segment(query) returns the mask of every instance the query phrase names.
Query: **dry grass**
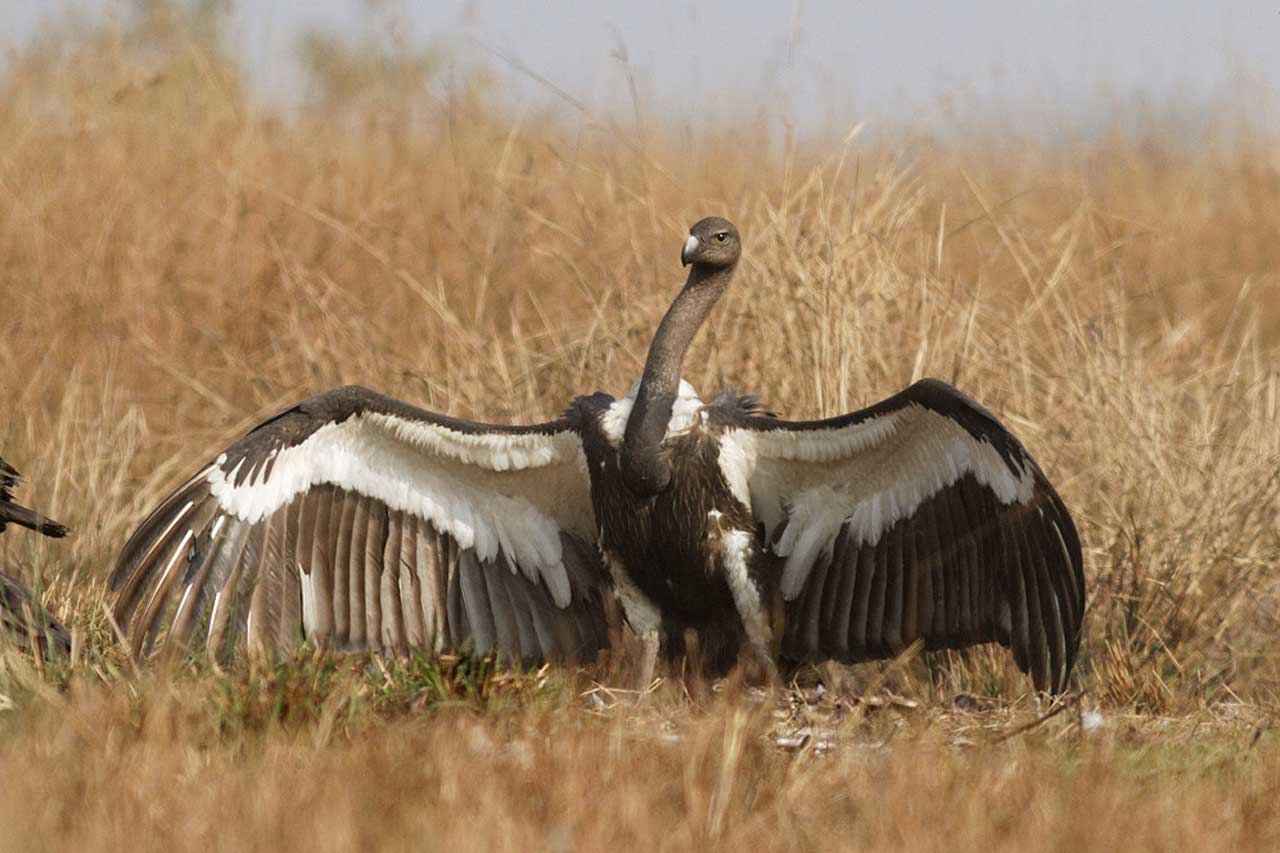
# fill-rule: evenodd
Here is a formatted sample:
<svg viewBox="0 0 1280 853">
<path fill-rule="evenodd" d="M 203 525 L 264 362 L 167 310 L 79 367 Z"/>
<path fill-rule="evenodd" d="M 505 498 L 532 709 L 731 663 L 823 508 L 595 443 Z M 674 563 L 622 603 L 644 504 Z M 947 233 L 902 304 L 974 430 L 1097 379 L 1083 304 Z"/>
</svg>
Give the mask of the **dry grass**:
<svg viewBox="0 0 1280 853">
<path fill-rule="evenodd" d="M 0 448 L 30 476 L 29 500 L 76 529 L 65 543 L 4 536 L 0 557 L 77 626 L 76 663 L 40 672 L 10 653 L 0 664 L 0 846 L 571 848 L 821 848 L 1268 847 L 1280 840 L 1280 741 L 1272 731 L 1280 701 L 1280 272 L 1280 140 L 1242 127 L 1197 141 L 1127 136 L 1054 148 L 1019 139 L 828 141 L 781 148 L 755 126 L 617 128 L 586 116 L 558 121 L 505 108 L 464 87 L 427 97 L 271 115 L 248 101 L 228 60 L 179 32 L 144 50 L 130 34 L 84 33 L 17 56 L 0 90 Z M 258 419 L 310 391 L 357 381 L 449 413 L 499 420 L 553 416 L 576 392 L 624 389 L 638 373 L 649 333 L 681 280 L 675 257 L 687 224 L 707 212 L 729 215 L 742 227 L 748 257 L 734 290 L 695 346 L 686 376 L 706 394 L 724 383 L 758 391 L 792 417 L 836 413 L 880 398 L 924 374 L 953 380 L 1005 416 L 1057 482 L 1083 533 L 1090 593 L 1079 705 L 1036 726 L 1026 682 L 991 651 L 826 674 L 826 695 L 799 688 L 778 696 L 668 684 L 642 706 L 597 686 L 598 673 L 496 673 L 474 667 L 295 659 L 270 672 L 136 674 L 112 646 L 101 582 L 130 528 L 180 477 Z M 1084 733 L 1082 707 L 1105 715 L 1101 730 Z M 962 711 L 958 694 L 989 697 Z"/>
</svg>

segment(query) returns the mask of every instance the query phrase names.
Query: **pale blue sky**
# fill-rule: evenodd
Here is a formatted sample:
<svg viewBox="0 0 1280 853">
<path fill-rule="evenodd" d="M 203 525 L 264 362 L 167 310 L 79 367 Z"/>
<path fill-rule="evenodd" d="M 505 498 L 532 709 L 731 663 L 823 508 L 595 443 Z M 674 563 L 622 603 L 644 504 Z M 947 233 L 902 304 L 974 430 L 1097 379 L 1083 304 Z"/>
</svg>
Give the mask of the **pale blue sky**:
<svg viewBox="0 0 1280 853">
<path fill-rule="evenodd" d="M 1087 128 L 1101 115 L 1137 101 L 1192 113 L 1246 92 L 1246 103 L 1274 109 L 1270 100 L 1280 82 L 1280 1 L 1142 0 L 1047 2 L 1004 0 L 853 0 L 809 0 L 797 3 L 735 0 L 601 0 L 591 3 L 529 3 L 506 0 L 437 0 L 433 2 L 326 0 L 287 3 L 242 1 L 235 6 L 235 29 L 261 92 L 272 97 L 295 97 L 302 92 L 294 48 L 299 32 L 309 27 L 347 33 L 384 32 L 393 20 L 405 38 L 447 46 L 461 67 L 476 61 L 502 65 L 485 51 L 486 45 L 510 55 L 596 109 L 626 106 L 629 92 L 613 51 L 624 43 L 649 108 L 687 113 L 746 111 L 764 103 L 774 114 L 788 108 L 802 127 L 842 126 L 853 121 L 946 125 L 978 115 L 1046 129 L 1064 125 Z M 48 10 L 79 8 L 93 13 L 112 8 L 112 0 L 81 0 L 73 5 L 0 0 L 9 42 L 27 37 Z M 505 69 L 502 78 L 513 99 L 537 105 L 555 98 L 526 76 Z"/>
</svg>

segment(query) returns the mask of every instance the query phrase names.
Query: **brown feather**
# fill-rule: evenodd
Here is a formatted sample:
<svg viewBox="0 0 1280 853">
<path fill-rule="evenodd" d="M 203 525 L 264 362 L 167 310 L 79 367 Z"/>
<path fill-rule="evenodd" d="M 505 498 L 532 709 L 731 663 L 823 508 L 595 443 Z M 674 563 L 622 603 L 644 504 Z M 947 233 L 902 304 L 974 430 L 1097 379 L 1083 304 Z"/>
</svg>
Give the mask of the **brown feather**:
<svg viewBox="0 0 1280 853">
<path fill-rule="evenodd" d="M 486 654 L 493 648 L 497 638 L 497 630 L 490 608 L 484 574 L 473 551 L 469 550 L 460 551 L 459 560 L 459 583 L 462 593 L 462 598 L 475 646 L 476 654 Z"/>
<path fill-rule="evenodd" d="M 309 508 L 306 516 L 309 526 L 304 525 L 304 538 L 299 545 L 299 554 L 308 555 L 302 569 L 310 578 L 314 600 L 314 613 L 315 623 L 308 638 L 321 647 L 335 645 L 334 628 L 334 557 L 332 543 L 337 540 L 331 525 L 335 488 L 326 486 L 312 490 L 306 502 Z M 309 547 L 302 547 L 302 541 Z"/>
<path fill-rule="evenodd" d="M 351 524 L 350 543 L 345 574 L 347 578 L 349 614 L 348 621 L 348 639 L 349 647 L 356 650 L 367 648 L 370 641 L 368 606 L 366 600 L 365 564 L 370 525 L 371 500 L 361 496 L 355 496 Z"/>
<path fill-rule="evenodd" d="M 371 502 L 367 524 L 362 575 L 364 582 L 364 599 L 366 620 L 366 642 L 370 648 L 376 648 L 383 640 L 383 624 L 385 617 L 382 606 L 381 587 L 382 562 L 386 547 L 388 519 L 386 507 L 378 502 Z"/>
<path fill-rule="evenodd" d="M 331 505 L 329 525 L 331 538 L 329 543 L 332 569 L 332 610 L 335 648 L 346 649 L 351 647 L 351 614 L 350 558 L 352 526 L 357 495 L 345 490 L 336 490 Z"/>
<path fill-rule="evenodd" d="M 382 569 L 379 586 L 382 617 L 382 649 L 404 655 L 407 648 L 403 606 L 400 593 L 399 573 L 401 560 L 400 555 L 402 532 L 402 513 L 391 509 L 387 515 L 387 523 L 382 560 Z"/>
</svg>

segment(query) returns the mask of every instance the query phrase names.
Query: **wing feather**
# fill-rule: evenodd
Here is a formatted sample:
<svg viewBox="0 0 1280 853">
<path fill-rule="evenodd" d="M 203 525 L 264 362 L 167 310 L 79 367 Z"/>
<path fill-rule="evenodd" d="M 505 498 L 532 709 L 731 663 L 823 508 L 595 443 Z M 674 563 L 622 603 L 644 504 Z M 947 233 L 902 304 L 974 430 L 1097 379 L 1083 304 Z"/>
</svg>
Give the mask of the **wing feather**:
<svg viewBox="0 0 1280 853">
<path fill-rule="evenodd" d="M 382 647 L 403 654 L 407 647 L 403 602 L 400 592 L 400 552 L 403 528 L 400 511 L 392 510 L 388 512 L 386 533 L 381 561 L 380 590 L 383 617 L 382 634 Z"/>
<path fill-rule="evenodd" d="M 905 590 L 901 571 L 894 571 L 888 553 L 893 537 L 881 537 L 876 544 L 873 560 L 878 565 L 883 567 L 884 583 L 884 647 L 892 654 L 899 654 L 907 645 L 902 627 L 902 611 L 904 607 Z"/>
<path fill-rule="evenodd" d="M 420 592 L 422 608 L 426 622 L 426 632 L 427 644 L 423 647 L 429 652 L 439 651 L 447 642 L 444 632 L 449 622 L 446 611 L 447 591 L 442 573 L 442 550 L 436 533 L 423 519 L 415 519 L 418 529 L 418 550 L 416 567 L 421 580 Z"/>
<path fill-rule="evenodd" d="M 940 618 L 936 628 L 938 633 L 947 638 L 948 645 L 963 644 L 963 633 L 960 625 L 964 608 L 962 597 L 962 580 L 970 571 L 963 548 L 964 533 L 953 528 L 951 521 L 956 515 L 954 503 L 955 490 L 946 489 L 938 493 L 941 511 L 930 515 L 938 542 L 938 553 L 934 565 L 942 589 Z"/>
<path fill-rule="evenodd" d="M 251 525 L 237 518 L 228 518 L 225 529 L 211 572 L 212 588 L 216 590 L 210 610 L 207 646 L 211 653 L 221 656 L 229 647 L 229 638 L 234 636 L 235 632 L 230 626 L 236 622 L 235 614 L 239 611 L 237 596 L 241 571 L 241 560 Z M 138 644 L 138 632 L 149 631 L 152 627 L 144 622 L 138 626 L 131 621 L 127 623 L 133 628 L 135 648 L 144 651 L 150 651 L 150 644 Z"/>
<path fill-rule="evenodd" d="M 304 499 L 303 503 L 309 508 L 306 517 L 311 526 L 302 531 L 310 546 L 310 557 L 304 565 L 306 579 L 310 586 L 313 605 L 313 629 L 316 637 L 323 643 L 333 645 L 335 638 L 334 574 L 334 552 L 332 532 L 330 521 L 334 492 L 333 488 L 324 486 L 316 489 L 314 504 Z"/>
<path fill-rule="evenodd" d="M 871 580 L 869 595 L 867 631 L 869 647 L 868 651 L 876 657 L 889 657 L 894 651 L 886 646 L 884 626 L 886 589 L 888 578 L 887 566 L 882 562 L 875 559 L 875 546 L 864 546 L 861 550 L 866 556 L 867 563 L 873 568 L 874 573 Z"/>
<path fill-rule="evenodd" d="M 859 579 L 854 588 L 854 609 L 850 620 L 854 630 L 850 636 L 849 661 L 863 661 L 867 659 L 873 646 L 879 646 L 879 637 L 869 629 L 872 622 L 872 590 L 876 584 L 877 568 L 873 553 L 859 543 L 858 547 L 852 548 L 846 561 L 847 571 L 856 571 Z"/>
<path fill-rule="evenodd" d="M 850 633 L 854 593 L 859 574 L 858 564 L 849 565 L 850 554 L 848 530 L 847 525 L 841 527 L 833 552 L 832 567 L 844 567 L 843 571 L 836 571 L 835 593 L 832 598 L 833 604 L 831 612 L 824 615 L 824 624 L 826 632 L 833 640 L 832 656 L 838 659 L 847 659 L 850 653 Z M 856 551 L 853 555 L 856 562 Z"/>
<path fill-rule="evenodd" d="M 831 567 L 829 560 L 819 560 L 813 576 L 803 592 L 803 602 L 798 608 L 806 617 L 798 622 L 797 629 L 803 633 L 803 648 L 817 651 L 821 645 L 821 627 L 820 616 L 823 592 Z"/>
<path fill-rule="evenodd" d="M 497 627 L 490 607 L 485 576 L 472 550 L 468 549 L 460 552 L 459 569 L 461 577 L 462 597 L 468 620 L 471 624 L 476 653 L 485 654 L 495 647 L 497 642 Z"/>
<path fill-rule="evenodd" d="M 1018 551 L 1018 564 L 1024 581 L 1029 639 L 1028 653 L 1031 662 L 1033 679 L 1038 682 L 1047 681 L 1050 669 L 1049 652 L 1043 602 L 1040 592 L 1034 557 L 1025 529 L 1020 526 L 1013 532 L 1015 539 L 1015 547 Z"/>
<path fill-rule="evenodd" d="M 442 545 L 446 550 L 447 555 L 446 560 L 448 589 L 447 594 L 449 623 L 450 627 L 448 642 L 448 646 L 461 646 L 468 641 L 475 645 L 474 632 L 463 597 L 463 584 L 461 578 L 461 552 L 453 543 L 442 536 Z"/>
<path fill-rule="evenodd" d="M 370 528 L 371 500 L 359 495 L 353 495 L 355 507 L 353 511 L 351 541 L 347 567 L 349 620 L 348 625 L 348 646 L 357 649 L 366 648 L 370 620 L 365 592 L 365 568 L 366 550 Z"/>
<path fill-rule="evenodd" d="M 967 480 L 960 479 L 960 488 L 949 494 L 950 508 L 948 519 L 951 529 L 951 535 L 958 543 L 958 552 L 963 568 L 958 574 L 958 594 L 960 606 L 955 632 L 963 646 L 973 642 L 977 635 L 976 615 L 979 611 L 977 600 L 978 578 L 981 562 L 977 549 L 976 532 L 982 522 L 972 520 L 966 501 Z"/>
<path fill-rule="evenodd" d="M 268 556 L 264 568 L 277 565 L 279 570 L 266 572 L 262 585 L 266 590 L 266 609 L 264 627 L 264 642 L 272 654 L 281 653 L 292 646 L 292 638 L 288 632 L 291 624 L 288 606 L 290 601 L 289 590 L 293 589 L 294 601 L 300 590 L 296 570 L 290 570 L 288 560 L 296 558 L 291 535 L 291 522 L 294 515 L 289 505 L 272 517 L 268 537 Z M 292 618 L 296 620 L 297 609 L 295 605 Z"/>
<path fill-rule="evenodd" d="M 513 581 L 512 576 L 500 577 L 504 582 L 502 590 L 514 619 L 521 659 L 536 660 L 544 656 L 534 628 L 529 610 L 530 602 L 518 595 L 518 591 L 510 588 Z"/>
<path fill-rule="evenodd" d="M 1045 614 L 1045 626 L 1051 681 L 1057 682 L 1065 678 L 1064 670 L 1067 666 L 1068 651 L 1066 647 L 1069 630 L 1065 603 L 1069 598 L 1062 582 L 1066 579 L 1065 575 L 1053 571 L 1048 561 L 1053 553 L 1043 525 L 1033 524 L 1025 528 L 1031 553 L 1036 569 L 1038 586 L 1040 593 L 1041 607 Z"/>
<path fill-rule="evenodd" d="M 564 655 L 563 650 L 571 649 L 574 644 L 562 642 L 556 626 L 566 624 L 549 618 L 544 609 L 532 603 L 529 609 L 529 616 L 540 650 L 540 656 L 546 659 L 553 659 Z"/>
<path fill-rule="evenodd" d="M 335 640 L 338 648 L 350 647 L 353 616 L 351 576 L 352 570 L 351 553 L 356 506 L 359 500 L 358 496 L 342 490 L 333 505 L 332 521 L 334 532 L 332 557 L 333 573 L 333 613 Z"/>
<path fill-rule="evenodd" d="M 424 650 L 430 648 L 426 636 L 421 604 L 420 583 L 416 568 L 417 550 L 417 522 L 412 516 L 406 515 L 403 520 L 398 570 L 397 571 L 400 582 L 400 594 L 404 616 L 406 644 L 408 648 Z"/>
</svg>

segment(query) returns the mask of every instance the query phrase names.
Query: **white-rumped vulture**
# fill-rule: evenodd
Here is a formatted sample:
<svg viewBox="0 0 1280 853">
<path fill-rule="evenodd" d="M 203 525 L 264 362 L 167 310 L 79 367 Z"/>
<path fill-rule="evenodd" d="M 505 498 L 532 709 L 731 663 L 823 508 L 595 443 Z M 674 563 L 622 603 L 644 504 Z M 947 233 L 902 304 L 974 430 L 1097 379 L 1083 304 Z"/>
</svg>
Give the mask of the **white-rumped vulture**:
<svg viewBox="0 0 1280 853">
<path fill-rule="evenodd" d="M 869 408 L 829 420 L 790 422 L 762 412 L 755 398 L 723 391 L 707 404 L 679 377 L 686 349 L 734 275 L 741 252 L 734 225 L 713 216 L 694 224 L 681 255 L 691 272 L 652 340 L 642 378 L 622 400 L 601 393 L 577 398 L 557 421 L 517 426 L 483 424 L 425 411 L 360 387 L 342 387 L 310 397 L 258 426 L 186 481 L 146 519 L 125 546 L 112 576 L 118 620 L 139 652 L 200 646 L 221 657 L 245 646 L 252 652 L 285 653 L 304 640 L 342 650 L 469 650 L 521 661 L 591 661 L 610 640 L 610 607 L 619 601 L 628 625 L 643 641 L 646 677 L 660 650 L 675 654 L 692 628 L 709 667 L 729 667 L 744 647 L 762 661 L 860 661 L 895 656 L 919 640 L 929 650 L 1002 642 L 1040 691 L 1064 691 L 1078 651 L 1085 601 L 1080 542 L 1068 511 L 1036 462 L 992 414 L 946 383 L 926 379 Z"/>
<path fill-rule="evenodd" d="M 33 640 L 40 654 L 67 654 L 70 649 L 70 637 L 64 626 L 40 606 L 18 580 L 0 571 L 0 630 L 5 636 L 5 640 L 25 652 L 31 652 Z M 0 533 L 10 524 L 28 528 L 52 537 L 64 537 L 68 531 L 66 527 L 14 502 L 13 489 L 18 486 L 20 473 L 0 457 Z"/>
</svg>

